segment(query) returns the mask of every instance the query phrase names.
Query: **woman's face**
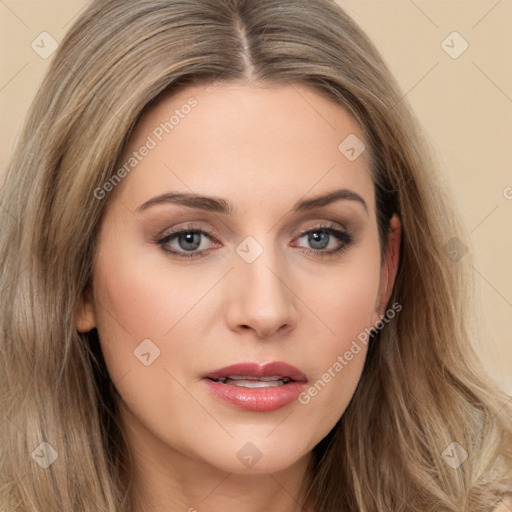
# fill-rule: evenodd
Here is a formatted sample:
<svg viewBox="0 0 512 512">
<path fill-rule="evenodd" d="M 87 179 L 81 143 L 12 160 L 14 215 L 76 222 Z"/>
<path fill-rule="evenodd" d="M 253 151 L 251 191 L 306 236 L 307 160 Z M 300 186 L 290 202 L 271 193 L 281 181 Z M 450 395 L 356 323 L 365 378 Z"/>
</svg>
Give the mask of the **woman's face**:
<svg viewBox="0 0 512 512">
<path fill-rule="evenodd" d="M 184 472 L 188 464 L 205 463 L 231 473 L 270 473 L 306 463 L 314 446 L 327 435 L 344 412 L 358 384 L 366 354 L 366 344 L 360 341 L 385 310 L 395 276 L 399 238 L 399 219 L 393 218 L 389 252 L 381 267 L 374 192 L 363 135 L 353 117 L 342 107 L 304 85 L 272 86 L 218 83 L 207 86 L 194 85 L 157 101 L 139 121 L 123 156 L 124 172 L 96 193 L 98 200 L 110 200 L 100 227 L 92 296 L 81 304 L 76 323 L 81 332 L 97 327 L 107 367 L 120 396 L 120 413 L 127 435 L 138 456 L 163 466 L 170 461 L 179 461 Z M 223 371 L 216 370 L 240 363 L 253 364 Z M 294 367 L 280 366 L 264 367 L 277 361 Z M 339 191 L 338 198 L 321 199 Z M 240 377 L 217 382 L 210 379 Z"/>
</svg>

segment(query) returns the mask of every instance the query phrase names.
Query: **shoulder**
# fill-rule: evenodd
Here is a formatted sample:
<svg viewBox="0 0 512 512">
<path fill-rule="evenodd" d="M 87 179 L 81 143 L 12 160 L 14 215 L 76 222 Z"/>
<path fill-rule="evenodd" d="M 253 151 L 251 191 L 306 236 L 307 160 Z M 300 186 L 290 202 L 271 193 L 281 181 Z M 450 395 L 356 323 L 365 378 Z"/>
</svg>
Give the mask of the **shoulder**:
<svg viewBox="0 0 512 512">
<path fill-rule="evenodd" d="M 512 494 L 506 494 L 498 504 L 496 508 L 495 508 L 493 512 L 512 512 Z"/>
</svg>

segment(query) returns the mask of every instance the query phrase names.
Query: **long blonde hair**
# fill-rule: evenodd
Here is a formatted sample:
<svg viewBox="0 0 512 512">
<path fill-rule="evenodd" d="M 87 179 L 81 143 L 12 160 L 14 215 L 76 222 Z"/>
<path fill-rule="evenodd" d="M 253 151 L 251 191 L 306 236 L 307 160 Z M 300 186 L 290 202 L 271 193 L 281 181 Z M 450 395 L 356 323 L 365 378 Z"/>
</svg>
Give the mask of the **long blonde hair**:
<svg viewBox="0 0 512 512">
<path fill-rule="evenodd" d="M 498 502 L 512 471 L 512 432 L 509 399 L 487 378 L 470 344 L 477 336 L 470 252 L 454 263 L 444 249 L 448 242 L 471 247 L 419 124 L 373 43 L 336 3 L 326 0 L 96 0 L 81 14 L 60 45 L 34 101 L 4 179 L 1 194 L 1 357 L 0 388 L 1 409 L 0 510 L 4 512 L 45 512 L 59 510 L 89 512 L 132 512 L 129 494 L 132 462 L 118 422 L 114 390 L 98 347 L 97 332 L 78 334 L 74 316 L 76 303 L 90 286 L 97 227 L 109 198 L 99 201 L 94 194 L 116 171 L 119 158 L 140 115 L 162 92 L 202 81 L 254 80 L 307 84 L 351 109 L 369 141 L 382 250 L 390 213 L 399 213 L 403 230 L 398 275 L 390 301 L 402 305 L 401 313 L 372 338 L 364 371 L 352 401 L 329 435 L 314 448 L 315 464 L 305 488 L 320 512 L 489 511 Z M 443 455 L 455 441 L 468 454 L 467 459 L 455 469 Z M 44 470 L 35 460 L 43 453 L 56 460 Z"/>
</svg>

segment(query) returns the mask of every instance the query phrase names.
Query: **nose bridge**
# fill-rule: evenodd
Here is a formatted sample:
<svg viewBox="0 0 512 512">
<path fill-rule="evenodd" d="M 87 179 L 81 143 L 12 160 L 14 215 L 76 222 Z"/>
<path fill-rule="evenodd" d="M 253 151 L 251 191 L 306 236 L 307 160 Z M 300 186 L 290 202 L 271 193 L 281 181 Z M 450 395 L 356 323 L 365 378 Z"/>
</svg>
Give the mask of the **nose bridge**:
<svg viewBox="0 0 512 512">
<path fill-rule="evenodd" d="M 263 335 L 269 335 L 284 325 L 290 326 L 296 322 L 296 313 L 293 300 L 293 295 L 286 284 L 289 278 L 283 256 L 275 245 L 271 234 L 262 234 L 245 238 L 236 248 L 237 259 L 232 277 L 236 291 L 233 295 L 235 303 L 231 304 L 231 313 L 230 319 L 233 324 L 251 327 Z"/>
<path fill-rule="evenodd" d="M 272 240 L 272 235 L 258 235 L 259 241 L 254 237 L 250 236 L 243 240 L 237 248 L 237 253 L 239 257 L 237 264 L 237 272 L 243 289 L 246 289 L 249 294 L 255 297 L 259 296 L 266 299 L 271 302 L 279 298 L 283 300 L 287 297 L 286 288 L 283 283 L 283 279 L 285 278 L 286 268 L 282 261 L 282 256 Z"/>
</svg>

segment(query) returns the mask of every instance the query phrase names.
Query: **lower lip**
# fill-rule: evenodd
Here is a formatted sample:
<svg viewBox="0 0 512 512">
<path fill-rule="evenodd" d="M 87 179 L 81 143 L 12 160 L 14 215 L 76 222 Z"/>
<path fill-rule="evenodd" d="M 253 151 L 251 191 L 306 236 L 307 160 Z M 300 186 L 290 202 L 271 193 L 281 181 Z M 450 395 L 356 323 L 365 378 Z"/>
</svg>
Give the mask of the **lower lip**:
<svg viewBox="0 0 512 512">
<path fill-rule="evenodd" d="M 296 400 L 298 396 L 305 388 L 305 383 L 297 382 L 292 382 L 283 385 L 264 388 L 249 388 L 240 386 L 224 384 L 213 381 L 209 379 L 203 379 L 209 391 L 217 398 L 236 407 L 251 411 L 262 412 L 273 411 L 281 408 Z"/>
</svg>

